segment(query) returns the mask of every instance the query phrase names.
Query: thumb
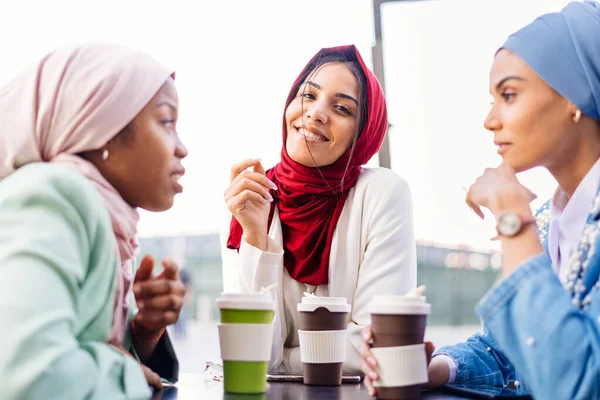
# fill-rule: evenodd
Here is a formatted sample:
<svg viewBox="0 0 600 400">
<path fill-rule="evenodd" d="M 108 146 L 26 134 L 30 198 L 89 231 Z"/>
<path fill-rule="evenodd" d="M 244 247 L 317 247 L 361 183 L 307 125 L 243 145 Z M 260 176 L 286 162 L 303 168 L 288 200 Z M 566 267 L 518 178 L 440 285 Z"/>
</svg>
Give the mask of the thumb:
<svg viewBox="0 0 600 400">
<path fill-rule="evenodd" d="M 264 175 L 265 173 L 264 167 L 262 165 L 260 161 L 257 161 L 253 168 L 254 172 L 257 172 Z"/>
<path fill-rule="evenodd" d="M 145 255 L 140 264 L 140 266 L 135 275 L 134 282 L 145 281 L 151 278 L 154 266 L 154 258 L 150 255 Z"/>
</svg>

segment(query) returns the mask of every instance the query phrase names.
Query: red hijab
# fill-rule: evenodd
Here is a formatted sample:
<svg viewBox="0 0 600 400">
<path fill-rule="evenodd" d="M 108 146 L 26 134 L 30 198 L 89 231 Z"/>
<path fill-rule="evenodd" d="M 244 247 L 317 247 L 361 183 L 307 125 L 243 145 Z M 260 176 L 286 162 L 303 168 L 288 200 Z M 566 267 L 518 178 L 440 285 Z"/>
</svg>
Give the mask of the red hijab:
<svg viewBox="0 0 600 400">
<path fill-rule="evenodd" d="M 286 108 L 295 97 L 300 86 L 307 75 L 308 69 L 318 58 L 333 52 L 343 53 L 348 59 L 357 61 L 366 77 L 367 117 L 364 127 L 357 141 L 349 165 L 350 149 L 333 164 L 319 168 L 327 183 L 323 179 L 316 168 L 304 166 L 291 159 L 287 153 L 285 145 L 287 136 L 285 114 L 283 120 L 283 145 L 280 162 L 267 172 L 267 177 L 277 185 L 278 190 L 270 192 L 276 201 L 272 202 L 269 227 L 272 219 L 275 205 L 277 205 L 282 226 L 284 255 L 284 265 L 291 277 L 300 282 L 315 285 L 327 284 L 332 238 L 339 218 L 350 190 L 356 183 L 361 171 L 361 166 L 367 163 L 379 150 L 387 129 L 387 115 L 385 99 L 382 89 L 376 77 L 365 65 L 355 45 L 321 49 L 305 67 L 294 83 L 286 101 Z M 227 248 L 239 250 L 243 229 L 236 219 L 232 218 Z M 343 189 L 339 189 L 343 180 Z M 332 193 L 332 187 L 337 193 Z"/>
</svg>

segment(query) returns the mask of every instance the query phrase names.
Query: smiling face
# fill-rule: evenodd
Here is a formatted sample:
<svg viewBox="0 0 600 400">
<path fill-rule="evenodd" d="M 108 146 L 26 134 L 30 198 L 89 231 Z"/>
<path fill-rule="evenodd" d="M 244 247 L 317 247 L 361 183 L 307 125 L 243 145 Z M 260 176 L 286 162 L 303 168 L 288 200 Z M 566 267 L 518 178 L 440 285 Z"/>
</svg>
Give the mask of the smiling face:
<svg viewBox="0 0 600 400">
<path fill-rule="evenodd" d="M 332 164 L 342 156 L 350 147 L 357 132 L 359 113 L 359 87 L 358 80 L 350 69 L 341 62 L 331 62 L 322 65 L 301 84 L 296 95 L 286 109 L 285 116 L 287 133 L 286 148 L 288 155 L 295 161 L 307 167 L 319 167 Z"/>
<path fill-rule="evenodd" d="M 577 152 L 579 144 L 579 137 L 573 118 L 576 108 L 547 84 L 519 57 L 505 48 L 496 55 L 490 73 L 490 91 L 495 100 L 483 126 L 494 134 L 494 142 L 498 147 L 498 152 L 506 163 L 518 172 L 542 165 L 550 170 L 568 162 Z"/>
<path fill-rule="evenodd" d="M 178 96 L 173 80 L 169 79 L 149 102 L 122 132 L 110 141 L 104 148 L 84 155 L 88 159 L 95 164 L 102 174 L 120 194 L 127 203 L 133 207 L 140 207 L 150 211 L 163 211 L 168 209 L 174 204 L 174 196 L 184 190 L 178 181 L 185 172 L 180 160 L 187 156 L 187 150 L 181 141 L 176 129 L 178 114 Z M 100 155 L 104 149 L 108 150 L 108 158 L 104 161 Z"/>
</svg>

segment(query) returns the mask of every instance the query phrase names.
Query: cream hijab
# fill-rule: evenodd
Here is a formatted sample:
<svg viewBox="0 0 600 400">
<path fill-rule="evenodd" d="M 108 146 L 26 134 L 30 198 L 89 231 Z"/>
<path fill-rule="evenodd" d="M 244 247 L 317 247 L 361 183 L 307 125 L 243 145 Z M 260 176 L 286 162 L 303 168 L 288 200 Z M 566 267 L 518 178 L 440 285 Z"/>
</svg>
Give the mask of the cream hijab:
<svg viewBox="0 0 600 400">
<path fill-rule="evenodd" d="M 131 269 L 127 267 L 134 256 L 138 246 L 136 236 L 139 217 L 137 211 L 126 203 L 119 194 L 92 164 L 77 156 L 79 152 L 101 149 L 133 119 L 152 98 L 174 72 L 146 55 L 124 47 L 102 43 L 88 43 L 60 48 L 48 54 L 0 89 L 0 180 L 27 164 L 37 162 L 59 162 L 78 170 L 94 184 L 105 201 L 112 223 L 122 268 L 117 268 L 117 279 L 115 305 L 110 343 L 121 344 L 125 335 L 128 308 L 126 296 L 132 277 Z"/>
</svg>

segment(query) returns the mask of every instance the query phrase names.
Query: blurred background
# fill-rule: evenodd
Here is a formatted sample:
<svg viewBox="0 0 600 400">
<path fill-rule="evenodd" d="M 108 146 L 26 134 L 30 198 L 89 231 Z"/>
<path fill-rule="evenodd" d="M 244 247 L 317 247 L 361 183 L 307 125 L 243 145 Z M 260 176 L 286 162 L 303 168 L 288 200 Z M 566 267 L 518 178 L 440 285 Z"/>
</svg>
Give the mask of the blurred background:
<svg viewBox="0 0 600 400">
<path fill-rule="evenodd" d="M 202 371 L 205 359 L 219 359 L 215 325 L 217 315 L 214 301 L 223 288 L 218 232 L 229 223 L 221 195 L 228 184 L 230 165 L 248 157 L 261 157 L 266 168 L 276 164 L 281 148 L 281 125 L 284 103 L 291 84 L 306 63 L 320 48 L 355 43 L 365 60 L 385 83 L 390 124 L 386 152 L 370 161 L 369 166 L 388 166 L 409 181 L 414 204 L 415 232 L 418 242 L 418 283 L 428 285 L 426 294 L 433 306 L 426 336 L 439 346 L 461 340 L 479 328 L 473 309 L 478 299 L 497 279 L 501 261 L 495 244 L 488 239 L 495 234 L 491 217 L 482 221 L 464 205 L 464 191 L 485 169 L 500 162 L 490 134 L 483 129 L 483 121 L 489 108 L 488 73 L 495 52 L 508 35 L 540 14 L 561 9 L 567 0 L 425 0 L 421 1 L 341 0 L 230 0 L 224 1 L 88 0 L 0 0 L 0 85 L 48 51 L 64 44 L 86 41 L 107 41 L 130 46 L 149 53 L 176 70 L 180 102 L 179 132 L 191 155 L 184 162 L 188 172 L 182 180 L 185 189 L 169 212 L 155 214 L 143 211 L 140 226 L 142 253 L 174 258 L 182 268 L 182 277 L 189 285 L 188 296 L 180 324 L 172 329 L 184 373 Z M 539 196 L 533 207 L 541 205 L 554 192 L 555 181 L 541 169 L 520 174 L 519 179 Z M 376 22 L 380 23 L 380 33 L 376 35 Z"/>
</svg>

